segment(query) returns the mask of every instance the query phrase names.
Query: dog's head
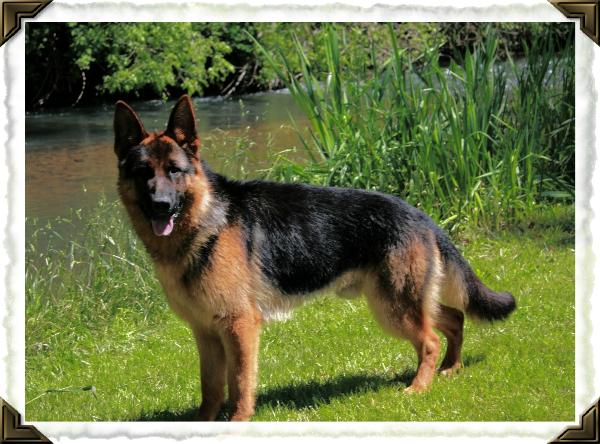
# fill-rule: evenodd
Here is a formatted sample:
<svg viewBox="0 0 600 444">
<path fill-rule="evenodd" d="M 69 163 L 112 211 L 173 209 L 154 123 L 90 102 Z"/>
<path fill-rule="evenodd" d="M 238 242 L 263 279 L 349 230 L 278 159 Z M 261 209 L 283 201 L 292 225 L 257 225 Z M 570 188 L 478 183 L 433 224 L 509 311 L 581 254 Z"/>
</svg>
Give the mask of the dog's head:
<svg viewBox="0 0 600 444">
<path fill-rule="evenodd" d="M 114 120 L 115 142 L 114 149 L 118 158 L 119 172 L 119 187 L 122 198 L 127 205 L 138 206 L 156 236 L 166 236 L 170 235 L 185 204 L 187 191 L 199 170 L 198 153 L 200 143 L 196 131 L 194 111 L 189 96 L 183 96 L 176 104 L 171 113 L 166 130 L 158 133 L 147 133 L 139 117 L 131 107 L 122 101 L 117 102 Z"/>
</svg>

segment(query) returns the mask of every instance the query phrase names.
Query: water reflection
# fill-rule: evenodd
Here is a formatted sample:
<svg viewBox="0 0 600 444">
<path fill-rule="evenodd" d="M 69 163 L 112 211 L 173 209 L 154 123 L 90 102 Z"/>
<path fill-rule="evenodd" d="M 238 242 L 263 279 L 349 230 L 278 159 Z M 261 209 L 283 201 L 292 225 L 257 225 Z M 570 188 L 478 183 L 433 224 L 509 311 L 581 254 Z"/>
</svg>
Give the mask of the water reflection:
<svg viewBox="0 0 600 444">
<path fill-rule="evenodd" d="M 70 207 L 75 209 L 93 206 L 101 192 L 112 198 L 116 198 L 116 186 L 117 170 L 113 147 L 112 121 L 114 109 L 111 105 L 91 108 L 60 110 L 26 115 L 26 216 L 44 219 L 68 215 Z M 217 169 L 219 161 L 235 149 L 227 142 L 245 135 L 252 143 L 247 146 L 252 152 L 250 157 L 255 164 L 247 167 L 258 167 L 265 159 L 269 142 L 276 151 L 299 145 L 297 133 L 289 126 L 289 116 L 304 124 L 303 118 L 290 95 L 284 92 L 271 92 L 245 96 L 239 100 L 205 99 L 194 99 L 200 136 L 205 146 L 204 158 Z M 146 101 L 129 103 L 141 116 L 147 130 L 164 129 L 174 102 Z"/>
</svg>

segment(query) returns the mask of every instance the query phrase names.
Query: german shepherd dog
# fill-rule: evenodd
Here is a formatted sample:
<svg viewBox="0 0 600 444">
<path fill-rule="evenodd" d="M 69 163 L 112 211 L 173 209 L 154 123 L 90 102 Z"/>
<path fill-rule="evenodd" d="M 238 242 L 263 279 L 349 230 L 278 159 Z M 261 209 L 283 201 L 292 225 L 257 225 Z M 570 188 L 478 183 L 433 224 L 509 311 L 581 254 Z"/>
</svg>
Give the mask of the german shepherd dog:
<svg viewBox="0 0 600 444">
<path fill-rule="evenodd" d="M 438 371 L 448 375 L 461 367 L 464 313 L 487 322 L 504 318 L 517 307 L 512 294 L 494 292 L 484 285 L 448 238 L 428 216 L 395 196 L 362 190 L 260 181 L 233 181 L 214 172 L 201 159 L 193 106 L 188 96 L 183 96 L 174 106 L 165 131 L 147 133 L 139 117 L 126 103 L 118 101 L 114 117 L 115 145 L 119 171 L 118 189 L 133 226 L 153 261 L 157 277 L 173 310 L 191 326 L 199 350 L 202 400 L 197 419 L 214 421 L 223 405 L 227 383 L 232 420 L 249 420 L 254 413 L 259 335 L 262 321 L 282 316 L 311 295 L 321 291 L 334 292 L 341 296 L 366 295 L 369 307 L 385 331 L 412 342 L 418 356 L 418 370 L 407 392 L 420 392 L 427 388 L 434 377 L 441 344 L 435 327 L 447 338 L 448 348 Z"/>
</svg>

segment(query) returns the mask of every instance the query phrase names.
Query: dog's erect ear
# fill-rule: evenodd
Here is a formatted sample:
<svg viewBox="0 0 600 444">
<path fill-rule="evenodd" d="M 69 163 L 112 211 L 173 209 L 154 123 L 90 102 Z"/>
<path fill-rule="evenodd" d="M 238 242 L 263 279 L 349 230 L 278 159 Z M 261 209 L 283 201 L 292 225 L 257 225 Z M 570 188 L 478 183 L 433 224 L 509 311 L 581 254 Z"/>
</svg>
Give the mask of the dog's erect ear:
<svg viewBox="0 0 600 444">
<path fill-rule="evenodd" d="M 200 143 L 196 131 L 195 116 L 191 100 L 188 95 L 183 95 L 176 103 L 171 113 L 166 132 L 170 136 L 183 148 L 188 151 L 193 155 L 196 156 Z"/>
<path fill-rule="evenodd" d="M 116 106 L 114 120 L 115 144 L 114 149 L 119 159 L 123 158 L 131 147 L 139 144 L 147 136 L 142 123 L 138 116 L 129 105 L 122 101 L 117 101 Z"/>
</svg>

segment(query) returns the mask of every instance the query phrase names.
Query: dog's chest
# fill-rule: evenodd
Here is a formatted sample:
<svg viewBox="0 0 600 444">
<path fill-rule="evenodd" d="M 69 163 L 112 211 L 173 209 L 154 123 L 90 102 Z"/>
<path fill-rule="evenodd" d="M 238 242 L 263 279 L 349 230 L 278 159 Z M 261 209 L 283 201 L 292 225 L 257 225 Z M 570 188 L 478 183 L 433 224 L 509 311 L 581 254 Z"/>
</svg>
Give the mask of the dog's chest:
<svg viewBox="0 0 600 444">
<path fill-rule="evenodd" d="M 217 299 L 212 295 L 205 295 L 200 285 L 191 286 L 184 283 L 181 267 L 159 263 L 155 263 L 155 267 L 156 275 L 163 289 L 170 307 L 176 314 L 189 323 L 194 324 L 198 323 L 207 324 L 211 322 L 214 318 L 221 316 L 222 306 Z"/>
</svg>

